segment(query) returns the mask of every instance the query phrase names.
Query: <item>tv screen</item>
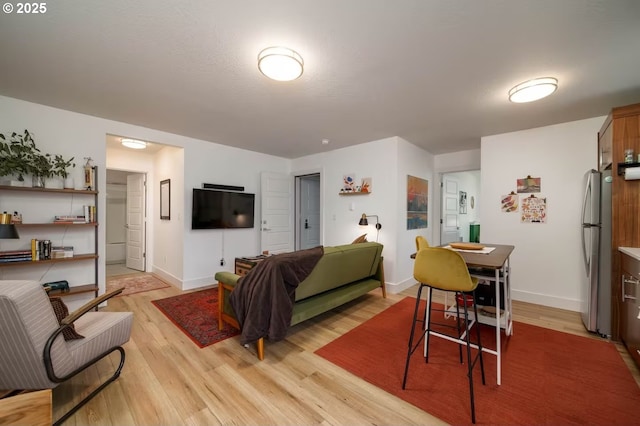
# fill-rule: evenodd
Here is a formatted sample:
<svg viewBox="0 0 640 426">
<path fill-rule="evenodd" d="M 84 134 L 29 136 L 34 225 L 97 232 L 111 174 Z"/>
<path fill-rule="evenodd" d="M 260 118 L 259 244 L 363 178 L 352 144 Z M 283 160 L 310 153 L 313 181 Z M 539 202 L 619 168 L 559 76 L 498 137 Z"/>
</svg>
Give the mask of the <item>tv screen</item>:
<svg viewBox="0 0 640 426">
<path fill-rule="evenodd" d="M 214 229 L 237 228 L 254 228 L 254 214 L 255 194 L 211 190 L 193 188 L 192 216 L 192 229 Z"/>
</svg>

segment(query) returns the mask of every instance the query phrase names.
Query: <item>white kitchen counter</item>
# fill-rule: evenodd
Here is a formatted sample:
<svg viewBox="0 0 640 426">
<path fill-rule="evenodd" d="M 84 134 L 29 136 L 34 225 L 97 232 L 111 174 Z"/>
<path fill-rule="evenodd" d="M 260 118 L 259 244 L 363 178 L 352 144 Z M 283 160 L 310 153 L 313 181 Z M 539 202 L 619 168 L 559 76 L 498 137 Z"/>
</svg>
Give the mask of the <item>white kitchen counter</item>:
<svg viewBox="0 0 640 426">
<path fill-rule="evenodd" d="M 619 251 L 628 255 L 640 261 L 640 248 L 628 247 L 619 247 L 618 249 Z"/>
</svg>

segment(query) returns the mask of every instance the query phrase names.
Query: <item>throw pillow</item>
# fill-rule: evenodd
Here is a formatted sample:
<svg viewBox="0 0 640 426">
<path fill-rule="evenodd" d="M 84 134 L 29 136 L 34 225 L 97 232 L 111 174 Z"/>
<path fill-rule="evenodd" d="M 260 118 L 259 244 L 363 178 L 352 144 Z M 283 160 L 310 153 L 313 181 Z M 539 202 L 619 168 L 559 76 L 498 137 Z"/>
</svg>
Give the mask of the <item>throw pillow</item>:
<svg viewBox="0 0 640 426">
<path fill-rule="evenodd" d="M 367 234 L 365 233 L 357 238 L 351 243 L 354 244 L 367 242 L 366 236 Z"/>
<path fill-rule="evenodd" d="M 52 306 L 59 324 L 69 313 L 66 305 L 60 297 L 51 297 L 50 300 Z M 75 329 L 73 324 L 69 325 L 71 326 L 65 328 L 62 333 L 65 340 L 71 340 L 84 338 L 85 337 L 77 333 Z"/>
</svg>

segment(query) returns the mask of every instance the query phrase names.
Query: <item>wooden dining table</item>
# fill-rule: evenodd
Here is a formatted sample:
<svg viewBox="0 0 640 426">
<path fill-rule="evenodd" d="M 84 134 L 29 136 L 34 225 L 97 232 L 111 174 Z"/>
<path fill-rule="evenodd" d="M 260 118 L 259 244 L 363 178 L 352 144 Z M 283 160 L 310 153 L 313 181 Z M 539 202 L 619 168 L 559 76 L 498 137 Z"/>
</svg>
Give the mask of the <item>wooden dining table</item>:
<svg viewBox="0 0 640 426">
<path fill-rule="evenodd" d="M 515 247 L 511 245 L 481 243 L 485 248 L 495 248 L 489 253 L 485 253 L 478 250 L 466 250 L 454 249 L 447 245 L 439 246 L 444 248 L 448 248 L 459 252 L 469 269 L 470 275 L 479 279 L 496 283 L 495 288 L 496 316 L 487 315 L 479 312 L 476 321 L 488 325 L 495 326 L 496 336 L 496 350 L 484 347 L 482 351 L 495 355 L 497 359 L 497 384 L 501 385 L 501 329 L 505 329 L 505 336 L 513 335 L 513 326 L 510 278 L 511 274 L 510 265 L 510 256 Z M 451 315 L 456 315 L 455 304 L 450 307 L 444 306 Z M 504 295 L 504 310 L 501 312 L 501 288 Z M 415 259 L 415 253 L 410 256 Z"/>
</svg>

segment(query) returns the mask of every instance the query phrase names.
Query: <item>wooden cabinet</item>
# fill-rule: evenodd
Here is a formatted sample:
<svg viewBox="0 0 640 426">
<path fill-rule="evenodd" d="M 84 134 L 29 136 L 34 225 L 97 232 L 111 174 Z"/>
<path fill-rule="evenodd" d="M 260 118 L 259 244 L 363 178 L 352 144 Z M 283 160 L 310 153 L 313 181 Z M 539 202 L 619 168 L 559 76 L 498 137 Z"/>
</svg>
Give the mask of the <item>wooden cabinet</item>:
<svg viewBox="0 0 640 426">
<path fill-rule="evenodd" d="M 625 180 L 623 175 L 618 174 L 618 163 L 624 162 L 624 150 L 630 148 L 636 153 L 640 153 L 640 103 L 613 109 L 605 121 L 599 133 L 599 151 L 604 150 L 607 144 L 611 143 L 611 158 L 602 163 L 609 162 L 613 172 L 612 197 L 612 241 L 611 245 L 612 273 L 611 277 L 612 287 L 612 338 L 620 341 L 620 327 L 622 290 L 621 285 L 621 254 L 618 250 L 619 247 L 640 247 L 640 180 Z"/>
<path fill-rule="evenodd" d="M 84 293 L 92 293 L 94 298 L 98 296 L 98 221 L 82 223 L 57 223 L 53 222 L 55 216 L 72 215 L 84 215 L 84 206 L 95 206 L 95 217 L 97 217 L 98 191 L 85 190 L 0 186 L 1 208 L 9 212 L 17 211 L 22 215 L 23 223 L 15 225 L 21 238 L 17 240 L 0 240 L 0 251 L 21 250 L 31 249 L 31 239 L 50 240 L 52 246 L 73 246 L 73 256 L 35 260 L 0 262 L 0 279 L 35 279 L 43 283 L 62 280 L 68 280 L 70 291 L 51 290 L 50 295 L 65 296 Z"/>
</svg>

